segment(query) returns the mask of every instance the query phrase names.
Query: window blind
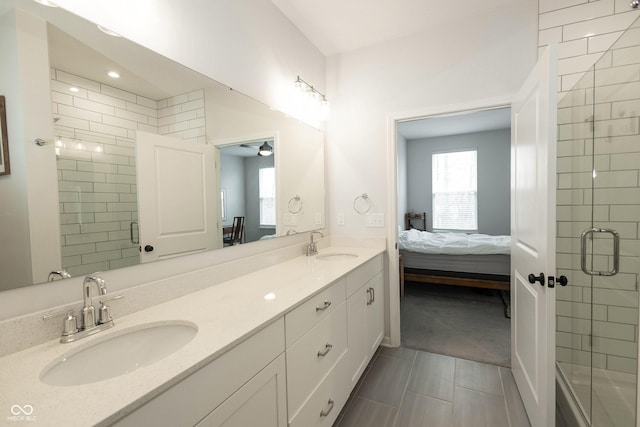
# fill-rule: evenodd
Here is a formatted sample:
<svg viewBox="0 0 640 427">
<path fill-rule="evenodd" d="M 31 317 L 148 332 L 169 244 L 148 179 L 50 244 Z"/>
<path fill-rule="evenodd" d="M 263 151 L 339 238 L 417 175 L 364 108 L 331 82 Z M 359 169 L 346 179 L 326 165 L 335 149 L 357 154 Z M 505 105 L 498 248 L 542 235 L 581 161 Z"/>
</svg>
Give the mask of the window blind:
<svg viewBox="0 0 640 427">
<path fill-rule="evenodd" d="M 470 231 L 477 230 L 477 150 L 437 153 L 432 154 L 432 189 L 433 229 L 439 229 Z"/>
</svg>

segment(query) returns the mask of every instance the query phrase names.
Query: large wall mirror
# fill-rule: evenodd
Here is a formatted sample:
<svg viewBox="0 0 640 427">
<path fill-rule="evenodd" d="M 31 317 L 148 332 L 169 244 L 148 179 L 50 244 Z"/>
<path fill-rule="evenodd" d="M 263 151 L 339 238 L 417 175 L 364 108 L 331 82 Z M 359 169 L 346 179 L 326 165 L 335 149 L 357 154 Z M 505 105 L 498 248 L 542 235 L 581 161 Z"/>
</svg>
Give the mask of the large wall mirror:
<svg viewBox="0 0 640 427">
<path fill-rule="evenodd" d="M 41 101 L 52 106 L 51 124 L 55 138 L 47 143 L 56 146 L 51 159 L 57 169 L 57 182 L 43 183 L 59 197 L 58 210 L 46 214 L 59 217 L 60 261 L 32 275 L 6 274 L 0 275 L 0 291 L 42 282 L 51 270 L 66 270 L 72 277 L 154 261 L 289 235 L 324 227 L 324 133 L 125 39 L 101 32 L 97 26 L 59 8 L 50 8 L 28 1 L 0 0 L 0 13 L 7 14 L 15 5 L 31 15 L 47 21 L 50 97 Z M 6 273 L 11 265 L 1 264 L 1 270 Z M 0 227 L 12 227 L 11 222 L 3 222 Z M 0 255 L 7 251 L 12 247 L 2 246 Z M 4 183 L 0 176 L 0 195 Z"/>
</svg>

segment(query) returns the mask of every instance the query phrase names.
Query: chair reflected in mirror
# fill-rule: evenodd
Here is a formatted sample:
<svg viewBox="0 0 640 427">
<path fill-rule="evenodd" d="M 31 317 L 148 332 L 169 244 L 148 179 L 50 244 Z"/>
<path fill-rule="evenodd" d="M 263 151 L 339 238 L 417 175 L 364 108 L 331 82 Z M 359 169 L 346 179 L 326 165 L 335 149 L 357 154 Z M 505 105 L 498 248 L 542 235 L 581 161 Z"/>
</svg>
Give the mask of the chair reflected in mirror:
<svg viewBox="0 0 640 427">
<path fill-rule="evenodd" d="M 243 243 L 244 237 L 244 226 L 245 216 L 235 216 L 231 227 L 223 227 L 223 246 L 230 246 Z"/>
</svg>

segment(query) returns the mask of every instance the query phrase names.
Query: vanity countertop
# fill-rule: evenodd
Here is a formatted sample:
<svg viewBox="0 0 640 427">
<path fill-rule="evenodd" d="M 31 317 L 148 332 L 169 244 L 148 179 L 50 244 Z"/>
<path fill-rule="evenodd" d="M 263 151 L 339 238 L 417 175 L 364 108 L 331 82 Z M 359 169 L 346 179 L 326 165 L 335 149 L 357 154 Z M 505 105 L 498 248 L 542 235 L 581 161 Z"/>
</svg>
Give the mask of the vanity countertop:
<svg viewBox="0 0 640 427">
<path fill-rule="evenodd" d="M 15 425 L 19 421 L 29 421 L 29 425 L 106 425 L 129 413 L 221 355 L 228 350 L 277 319 L 345 274 L 381 253 L 384 249 L 351 247 L 333 247 L 322 250 L 320 254 L 349 252 L 359 256 L 331 261 L 324 261 L 311 257 L 302 256 L 119 318 L 113 319 L 116 325 L 111 329 L 69 344 L 60 344 L 58 339 L 0 358 L 0 425 Z M 198 333 L 191 341 L 174 353 L 154 363 L 124 375 L 97 382 L 74 386 L 55 386 L 42 383 L 39 378 L 41 372 L 64 355 L 122 330 L 153 322 L 165 322 L 186 321 L 197 325 Z M 12 415 L 11 408 L 15 405 L 25 408 L 28 404 L 34 411 L 27 415 L 15 409 Z"/>
</svg>

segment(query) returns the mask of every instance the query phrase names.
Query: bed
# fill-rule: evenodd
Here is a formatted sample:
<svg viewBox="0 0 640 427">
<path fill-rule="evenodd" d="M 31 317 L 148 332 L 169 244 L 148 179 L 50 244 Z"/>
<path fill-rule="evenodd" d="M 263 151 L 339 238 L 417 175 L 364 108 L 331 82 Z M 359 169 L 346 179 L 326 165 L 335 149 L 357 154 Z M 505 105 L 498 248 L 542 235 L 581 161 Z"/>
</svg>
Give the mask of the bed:
<svg viewBox="0 0 640 427">
<path fill-rule="evenodd" d="M 505 315 L 509 316 L 510 264 L 511 236 L 492 236 L 481 234 L 447 233 L 432 233 L 415 229 L 399 231 L 399 246 L 401 257 L 401 294 L 403 294 L 404 281 L 472 287 L 499 290 L 505 306 Z"/>
</svg>

